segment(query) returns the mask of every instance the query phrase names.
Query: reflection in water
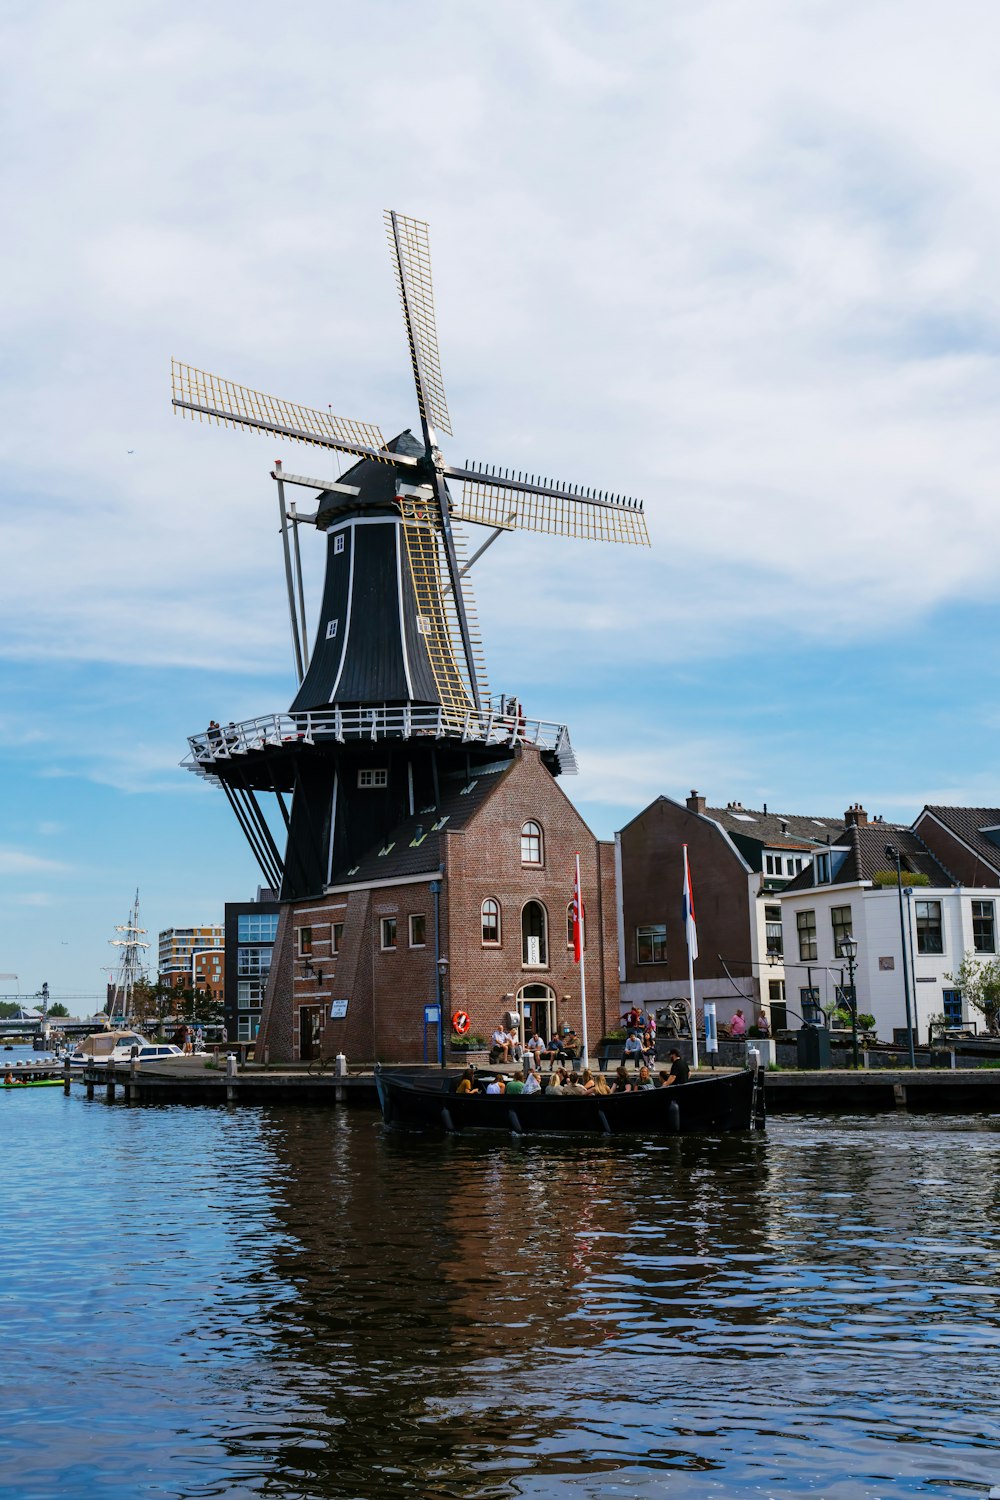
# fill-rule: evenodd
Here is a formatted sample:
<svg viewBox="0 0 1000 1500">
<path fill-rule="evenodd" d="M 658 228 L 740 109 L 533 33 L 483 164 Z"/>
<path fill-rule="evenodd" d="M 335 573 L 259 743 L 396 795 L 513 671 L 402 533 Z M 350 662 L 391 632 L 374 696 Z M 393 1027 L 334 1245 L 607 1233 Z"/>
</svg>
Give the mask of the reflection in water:
<svg viewBox="0 0 1000 1500">
<path fill-rule="evenodd" d="M 866 1497 L 923 1493 L 929 1486 L 977 1496 L 995 1478 L 998 1214 L 993 1131 L 930 1120 L 780 1121 L 765 1137 L 628 1143 L 433 1141 L 389 1133 L 366 1111 L 111 1109 L 39 1095 L 9 1100 L 4 1120 L 14 1163 L 5 1240 L 15 1299 L 5 1320 L 10 1389 L 0 1490 L 41 1497 L 79 1487 L 99 1496 L 361 1496 L 724 1495 Z"/>
</svg>

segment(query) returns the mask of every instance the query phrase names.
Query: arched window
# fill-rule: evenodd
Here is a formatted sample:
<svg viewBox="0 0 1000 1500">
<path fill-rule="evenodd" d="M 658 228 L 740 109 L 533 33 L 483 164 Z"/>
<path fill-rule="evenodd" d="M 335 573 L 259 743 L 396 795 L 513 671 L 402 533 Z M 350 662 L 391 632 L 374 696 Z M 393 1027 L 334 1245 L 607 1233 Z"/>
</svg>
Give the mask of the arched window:
<svg viewBox="0 0 1000 1500">
<path fill-rule="evenodd" d="M 501 910 L 499 902 L 492 898 L 488 898 L 482 902 L 481 915 L 482 945 L 501 945 Z"/>
<path fill-rule="evenodd" d="M 536 901 L 530 901 L 525 904 L 521 915 L 522 937 L 522 964 L 529 966 L 548 966 L 547 945 L 547 914 L 542 904 Z"/>
<path fill-rule="evenodd" d="M 528 821 L 523 825 L 521 835 L 521 864 L 541 865 L 543 861 L 543 840 L 541 826 L 536 821 Z"/>
</svg>

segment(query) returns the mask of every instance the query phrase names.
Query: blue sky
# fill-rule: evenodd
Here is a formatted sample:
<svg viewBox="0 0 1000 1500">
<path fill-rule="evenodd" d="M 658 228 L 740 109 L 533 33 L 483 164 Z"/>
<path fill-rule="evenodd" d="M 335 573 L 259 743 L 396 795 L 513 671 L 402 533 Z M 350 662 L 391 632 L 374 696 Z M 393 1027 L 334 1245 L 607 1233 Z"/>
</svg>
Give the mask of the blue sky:
<svg viewBox="0 0 1000 1500">
<path fill-rule="evenodd" d="M 4 202 L 16 208 L 0 251 L 4 296 L 0 636 L 0 970 L 69 994 L 96 994 L 136 885 L 149 929 L 220 918 L 224 901 L 251 893 L 259 877 L 223 798 L 177 768 L 189 735 L 208 723 L 287 707 L 293 687 L 270 467 L 275 456 L 301 471 L 302 451 L 173 419 L 168 403 L 170 354 L 247 384 L 398 430 L 416 417 L 380 214 L 386 205 L 431 222 L 442 360 L 456 435 L 448 451 L 644 497 L 654 546 L 648 553 L 524 535 L 502 539 L 474 573 L 493 688 L 520 692 L 530 712 L 570 723 L 582 772 L 567 788 L 605 836 L 659 792 L 836 814 L 856 799 L 887 817 L 910 817 L 924 801 L 995 803 L 1000 345 L 995 7 L 816 0 L 577 3 L 298 4 L 277 27 L 271 5 L 96 2 L 7 6 L 0 41 L 20 61 L 2 106 Z"/>
</svg>

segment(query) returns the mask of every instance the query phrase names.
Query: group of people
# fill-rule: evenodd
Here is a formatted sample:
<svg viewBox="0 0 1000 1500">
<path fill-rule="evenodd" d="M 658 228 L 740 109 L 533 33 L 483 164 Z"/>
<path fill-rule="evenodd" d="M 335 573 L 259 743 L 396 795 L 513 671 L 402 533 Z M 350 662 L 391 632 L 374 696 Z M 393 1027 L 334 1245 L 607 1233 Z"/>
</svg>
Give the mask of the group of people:
<svg viewBox="0 0 1000 1500">
<path fill-rule="evenodd" d="M 580 1073 L 556 1064 L 544 1077 L 539 1069 L 526 1065 L 521 1072 L 508 1077 L 501 1074 L 479 1077 L 474 1067 L 467 1068 L 458 1083 L 456 1093 L 460 1095 L 483 1093 L 490 1095 L 530 1095 L 544 1093 L 547 1097 L 596 1096 L 643 1091 L 687 1083 L 690 1075 L 688 1065 L 675 1047 L 669 1053 L 669 1067 L 656 1075 L 644 1064 L 631 1074 L 623 1061 L 610 1081 L 605 1074 L 585 1068 Z"/>
<path fill-rule="evenodd" d="M 747 1035 L 748 1023 L 742 1008 L 738 1008 L 729 1023 L 728 1033 L 731 1039 L 741 1039 Z M 767 1013 L 762 1009 L 757 1017 L 755 1024 L 757 1032 L 760 1036 L 766 1037 L 770 1035 L 770 1025 Z"/>
<path fill-rule="evenodd" d="M 204 1033 L 200 1025 L 193 1029 L 184 1023 L 176 1029 L 171 1039 L 172 1044 L 179 1047 L 184 1055 L 191 1055 L 204 1052 Z"/>
<path fill-rule="evenodd" d="M 491 1037 L 489 1060 L 491 1064 L 524 1061 L 530 1071 L 541 1071 L 542 1061 L 548 1061 L 551 1070 L 560 1062 L 576 1062 L 581 1056 L 582 1044 L 575 1030 L 564 1022 L 559 1024 L 551 1038 L 546 1041 L 535 1029 L 522 1045 L 517 1029 L 509 1028 L 502 1019 Z"/>
</svg>

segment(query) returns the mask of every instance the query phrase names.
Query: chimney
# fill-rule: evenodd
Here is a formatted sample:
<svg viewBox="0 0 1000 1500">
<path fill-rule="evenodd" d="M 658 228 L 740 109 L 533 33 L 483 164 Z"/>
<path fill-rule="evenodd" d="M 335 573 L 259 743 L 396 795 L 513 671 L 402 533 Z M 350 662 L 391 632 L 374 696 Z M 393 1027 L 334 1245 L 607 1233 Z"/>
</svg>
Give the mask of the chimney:
<svg viewBox="0 0 1000 1500">
<path fill-rule="evenodd" d="M 693 788 L 686 802 L 687 809 L 693 813 L 702 815 L 705 813 L 706 803 L 705 797 L 698 794 Z"/>
<path fill-rule="evenodd" d="M 849 827 L 860 827 L 868 825 L 869 818 L 867 813 L 860 803 L 855 803 L 845 812 L 845 825 Z"/>
</svg>

